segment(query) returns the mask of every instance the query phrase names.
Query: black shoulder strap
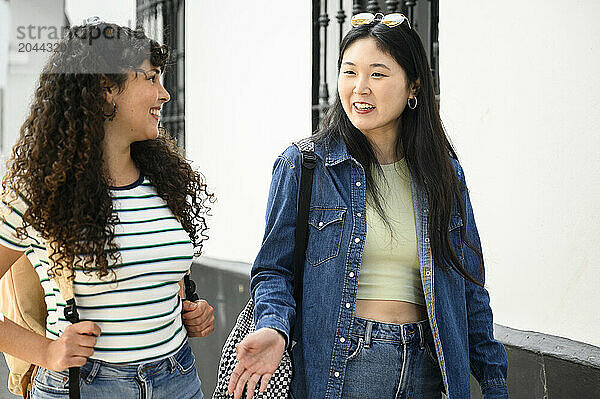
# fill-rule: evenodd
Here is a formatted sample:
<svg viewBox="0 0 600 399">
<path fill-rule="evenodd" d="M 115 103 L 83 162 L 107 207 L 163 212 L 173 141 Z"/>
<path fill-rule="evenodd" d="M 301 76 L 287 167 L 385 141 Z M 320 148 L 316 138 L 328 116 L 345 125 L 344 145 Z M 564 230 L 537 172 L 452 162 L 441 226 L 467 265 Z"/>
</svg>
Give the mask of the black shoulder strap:
<svg viewBox="0 0 600 399">
<path fill-rule="evenodd" d="M 72 324 L 78 323 L 80 321 L 74 294 L 73 280 L 68 275 L 68 269 L 64 268 L 59 274 L 56 274 L 52 277 L 58 287 L 61 294 L 66 302 L 66 305 L 64 309 L 64 315 L 67 321 L 68 321 Z M 80 367 L 69 367 L 69 399 L 80 399 L 80 389 L 79 385 L 80 375 Z"/>
<path fill-rule="evenodd" d="M 314 151 L 314 143 L 308 138 L 294 144 L 298 147 L 302 155 L 302 165 L 301 178 L 299 190 L 298 213 L 296 223 L 296 228 L 294 254 L 294 297 L 297 309 L 301 309 L 303 276 L 305 256 L 308 236 L 308 220 L 312 189 L 314 169 L 316 165 L 317 161 Z"/>
</svg>

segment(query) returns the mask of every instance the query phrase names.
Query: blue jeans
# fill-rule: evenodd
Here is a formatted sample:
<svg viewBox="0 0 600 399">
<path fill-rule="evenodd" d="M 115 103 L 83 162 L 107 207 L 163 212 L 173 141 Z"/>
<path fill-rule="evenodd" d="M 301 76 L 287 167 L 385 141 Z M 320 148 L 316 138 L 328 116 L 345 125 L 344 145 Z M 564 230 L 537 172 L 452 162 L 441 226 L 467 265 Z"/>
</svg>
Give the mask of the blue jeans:
<svg viewBox="0 0 600 399">
<path fill-rule="evenodd" d="M 428 321 L 402 324 L 391 324 L 355 317 L 351 335 L 351 344 L 344 379 L 342 394 L 342 399 L 370 399 L 441 398 L 442 382 L 440 369 L 438 364 Z"/>
<path fill-rule="evenodd" d="M 82 399 L 105 399 L 109 398 L 130 399 L 136 398 L 145 399 L 173 398 L 182 399 L 202 399 L 201 383 L 195 367 L 195 359 L 187 340 L 178 352 L 171 356 L 162 360 L 140 364 L 117 365 L 90 359 L 81 369 L 80 390 Z M 68 371 L 60 372 L 51 371 L 40 367 L 34 378 L 31 399 L 68 399 Z"/>
</svg>

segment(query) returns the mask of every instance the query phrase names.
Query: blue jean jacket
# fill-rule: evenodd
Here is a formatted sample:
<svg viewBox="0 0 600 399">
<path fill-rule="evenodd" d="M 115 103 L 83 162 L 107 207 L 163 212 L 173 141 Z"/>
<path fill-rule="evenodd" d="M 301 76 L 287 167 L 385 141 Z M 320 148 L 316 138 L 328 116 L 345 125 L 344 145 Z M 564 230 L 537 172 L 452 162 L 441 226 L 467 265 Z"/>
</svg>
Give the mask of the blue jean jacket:
<svg viewBox="0 0 600 399">
<path fill-rule="evenodd" d="M 302 156 L 296 146 L 290 146 L 275 160 L 266 213 L 266 229 L 262 245 L 252 268 L 251 290 L 255 305 L 256 328 L 270 327 L 279 330 L 289 337 L 290 328 L 295 322 L 293 339 L 297 341 L 291 350 L 294 367 L 292 393 L 295 398 L 340 398 L 350 343 L 349 337 L 355 308 L 358 279 L 366 234 L 366 191 L 364 170 L 358 162 L 350 156 L 344 143 L 338 140 L 325 147 L 314 146 L 317 157 L 309 217 L 309 233 L 304 275 L 302 308 L 296 312 L 292 291 L 294 239 Z M 427 231 L 428 217 L 427 201 L 413 181 L 412 192 L 421 275 L 427 311 L 445 389 L 449 399 L 470 398 L 470 371 L 479 381 L 484 398 L 508 398 L 506 382 L 507 358 L 503 345 L 494 339 L 492 315 L 487 290 L 468 281 L 452 270 L 447 272 L 434 265 Z M 466 217 L 464 222 L 455 208 L 449 228 L 452 247 L 472 276 L 481 276 L 476 254 L 463 243 L 459 226 L 465 225 L 467 238 L 480 249 L 480 242 L 462 169 L 458 162 L 453 160 L 453 164 L 461 185 Z"/>
</svg>

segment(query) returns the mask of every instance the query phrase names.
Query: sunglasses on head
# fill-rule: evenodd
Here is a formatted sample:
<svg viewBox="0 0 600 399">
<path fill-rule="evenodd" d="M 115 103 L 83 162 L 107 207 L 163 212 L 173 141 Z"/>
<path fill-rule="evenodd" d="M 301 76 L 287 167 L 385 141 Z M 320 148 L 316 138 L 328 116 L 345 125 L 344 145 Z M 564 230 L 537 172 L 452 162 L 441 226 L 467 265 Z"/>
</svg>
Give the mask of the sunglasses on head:
<svg viewBox="0 0 600 399">
<path fill-rule="evenodd" d="M 407 17 L 400 13 L 394 13 L 386 15 L 385 16 L 381 13 L 371 14 L 373 13 L 360 13 L 353 16 L 351 20 L 352 26 L 356 27 L 362 25 L 366 25 L 370 24 L 374 22 L 378 22 L 383 24 L 391 28 L 397 26 L 401 25 L 405 20 L 409 28 L 411 28 L 410 23 Z"/>
</svg>

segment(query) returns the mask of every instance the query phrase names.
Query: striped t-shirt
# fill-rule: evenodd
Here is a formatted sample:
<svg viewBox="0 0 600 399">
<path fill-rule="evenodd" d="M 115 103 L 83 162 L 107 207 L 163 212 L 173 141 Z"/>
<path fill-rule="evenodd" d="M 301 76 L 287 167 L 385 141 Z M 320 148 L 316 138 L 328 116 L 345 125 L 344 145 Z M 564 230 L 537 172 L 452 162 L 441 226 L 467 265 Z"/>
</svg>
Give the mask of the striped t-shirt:
<svg viewBox="0 0 600 399">
<path fill-rule="evenodd" d="M 101 334 L 97 341 L 92 358 L 113 363 L 134 363 L 163 358 L 176 352 L 188 336 L 181 320 L 182 303 L 178 294 L 179 282 L 190 268 L 193 256 L 193 246 L 187 233 L 149 181 L 142 176 L 136 182 L 128 186 L 111 189 L 114 210 L 118 216 L 119 222 L 115 226 L 115 240 L 120 250 L 121 258 L 117 264 L 109 265 L 114 272 L 100 280 L 94 272 L 85 274 L 81 271 L 76 271 L 74 283 L 74 293 L 81 321 L 93 321 L 99 325 Z M 44 291 L 48 315 L 46 325 L 46 337 L 56 340 L 69 324 L 64 317 L 65 303 L 54 281 L 48 278 L 49 263 L 45 244 L 39 233 L 29 226 L 26 237 L 20 238 L 16 236 L 15 228 L 22 225 L 22 215 L 26 208 L 25 202 L 20 197 L 13 201 L 3 200 L 0 221 L 0 244 L 12 249 L 24 251 L 38 274 Z"/>
</svg>

